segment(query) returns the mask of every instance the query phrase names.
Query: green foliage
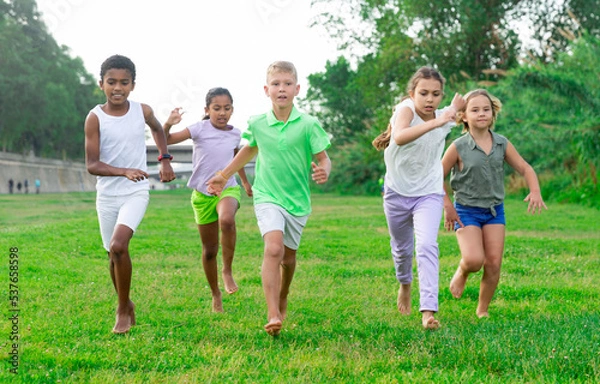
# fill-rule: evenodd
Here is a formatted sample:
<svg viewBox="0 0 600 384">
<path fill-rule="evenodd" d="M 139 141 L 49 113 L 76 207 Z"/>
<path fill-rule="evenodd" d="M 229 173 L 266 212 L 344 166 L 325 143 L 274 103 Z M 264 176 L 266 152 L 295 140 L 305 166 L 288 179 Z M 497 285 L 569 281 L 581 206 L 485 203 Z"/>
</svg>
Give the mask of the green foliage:
<svg viewBox="0 0 600 384">
<path fill-rule="evenodd" d="M 67 47 L 59 47 L 40 19 L 35 1 L 0 1 L 1 6 L 5 11 L 0 19 L 0 150 L 25 153 L 32 151 L 37 155 L 58 158 L 83 159 L 83 122 L 90 107 L 103 100 L 94 92 L 96 87 L 92 76 L 85 69 L 80 58 L 73 59 L 69 56 Z"/>
<path fill-rule="evenodd" d="M 514 13 L 524 15 L 528 26 L 532 32 L 528 46 L 528 55 L 543 62 L 554 62 L 564 52 L 570 49 L 569 41 L 586 33 L 596 37 L 600 36 L 600 0 L 522 0 Z"/>
<path fill-rule="evenodd" d="M 327 62 L 325 72 L 312 74 L 308 78 L 309 84 L 321 84 L 323 87 L 310 87 L 307 92 L 306 99 L 302 101 L 305 105 L 310 105 L 317 100 L 321 103 L 313 110 L 314 114 L 333 136 L 337 143 L 343 144 L 352 138 L 356 132 L 362 130 L 367 119 L 372 113 L 369 108 L 365 108 L 364 97 L 362 90 L 356 82 L 356 73 L 350 69 L 350 64 L 341 56 L 336 63 Z"/>
<path fill-rule="evenodd" d="M 523 157 L 543 176 L 543 183 L 548 183 L 555 177 L 560 185 L 565 177 L 570 181 L 561 192 L 546 189 L 545 197 L 569 201 L 579 201 L 599 207 L 598 179 L 600 166 L 600 80 L 599 69 L 600 48 L 597 25 L 591 25 L 598 16 L 597 0 L 584 4 L 577 0 L 559 4 L 549 0 L 534 10 L 528 0 L 490 2 L 483 4 L 469 0 L 455 1 L 401 1 L 357 0 L 349 3 L 362 20 L 372 24 L 374 32 L 363 41 L 371 44 L 371 51 L 356 59 L 354 69 L 346 58 L 339 58 L 336 65 L 329 65 L 324 72 L 310 77 L 309 82 L 311 95 L 309 107 L 320 112 L 325 129 L 334 134 L 330 154 L 334 162 L 334 173 L 339 166 L 339 176 L 332 173 L 332 181 L 341 184 L 336 190 L 345 193 L 378 193 L 374 182 L 383 168 L 381 154 L 373 154 L 368 135 L 372 139 L 387 126 L 391 110 L 401 96 L 407 80 L 420 65 L 435 63 L 448 80 L 443 106 L 447 104 L 455 91 L 463 93 L 475 88 L 486 87 L 503 101 L 504 107 L 495 129 L 514 143 Z M 561 43 L 547 49 L 540 60 L 518 64 L 520 42 L 516 40 L 511 23 L 520 18 L 541 23 L 535 24 L 538 32 L 562 27 Z M 327 20 L 337 31 L 344 30 L 343 15 Z M 334 127 L 328 117 L 332 101 L 336 102 Z M 342 67 L 346 77 L 337 76 L 335 86 L 330 81 Z M 350 117 L 352 124 L 340 126 L 344 115 Z M 320 5 L 337 3 L 324 0 L 312 2 Z M 352 102 L 342 103 L 337 101 L 347 95 Z M 582 37 L 567 33 L 568 28 Z M 458 133 L 453 132 L 448 141 L 456 137 Z"/>
<path fill-rule="evenodd" d="M 329 180 L 322 188 L 325 191 L 334 191 L 342 194 L 373 195 L 379 194 L 380 189 L 379 180 L 385 173 L 385 168 L 383 160 L 383 153 L 375 151 L 371 144 L 374 135 L 374 131 L 370 131 L 365 134 L 357 135 L 354 142 L 350 142 L 336 147 L 330 151 L 330 156 L 332 163 L 332 171 Z"/>
<path fill-rule="evenodd" d="M 600 85 L 596 79 L 600 79 L 600 38 L 587 35 L 574 42 L 570 52 L 559 56 L 557 61 L 546 65 L 522 66 L 509 74 L 506 78 L 490 89 L 504 104 L 503 111 L 498 120 L 496 130 L 510 139 L 521 154 L 539 173 L 551 175 L 557 179 L 553 184 L 563 185 L 561 189 L 551 188 L 551 195 L 560 200 L 578 201 L 600 207 L 600 193 L 598 183 L 600 164 Z M 568 184 L 564 185 L 564 180 L 569 180 Z"/>
<path fill-rule="evenodd" d="M 321 195 L 313 196 L 313 212 L 303 233 L 286 319 L 280 338 L 270 338 L 262 329 L 267 317 L 260 275 L 263 247 L 250 200 L 244 197 L 236 218 L 237 246 L 233 272 L 240 289 L 236 294 L 223 296 L 225 314 L 210 312 L 211 295 L 202 269 L 200 240 L 189 204 L 189 190 L 170 191 L 154 191 L 144 219 L 131 242 L 133 270 L 132 297 L 136 304 L 137 323 L 128 335 L 118 336 L 111 333 L 117 299 L 109 276 L 107 256 L 101 245 L 93 193 L 22 195 L 1 195 L 0 237 L 5 254 L 0 267 L 0 280 L 5 296 L 0 332 L 6 338 L 0 351 L 0 382 L 5 383 L 312 383 L 595 383 L 600 374 L 599 293 L 596 282 L 600 279 L 598 212 L 569 204 L 553 204 L 540 216 L 528 215 L 523 201 L 507 199 L 507 236 L 500 283 L 486 320 L 475 316 L 481 272 L 471 276 L 461 300 L 452 298 L 447 287 L 460 258 L 454 233 L 440 233 L 440 318 L 442 329 L 427 333 L 421 327 L 416 269 L 410 316 L 401 316 L 395 307 L 398 287 L 389 248 L 389 238 L 380 197 Z M 8 308 L 9 247 L 19 247 L 19 374 L 11 374 L 9 335 L 12 331 Z M 165 217 L 177 218 L 165 226 Z"/>
</svg>

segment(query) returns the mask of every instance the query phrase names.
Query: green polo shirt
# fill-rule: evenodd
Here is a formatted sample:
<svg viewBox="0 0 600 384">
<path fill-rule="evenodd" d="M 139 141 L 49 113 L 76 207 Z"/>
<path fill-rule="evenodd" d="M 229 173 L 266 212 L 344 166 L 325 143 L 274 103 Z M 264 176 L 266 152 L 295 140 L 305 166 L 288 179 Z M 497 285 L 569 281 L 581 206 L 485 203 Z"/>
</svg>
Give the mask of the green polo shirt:
<svg viewBox="0 0 600 384">
<path fill-rule="evenodd" d="M 314 155 L 331 147 L 329 137 L 315 117 L 300 112 L 294 107 L 287 122 L 278 121 L 272 111 L 249 118 L 247 131 L 243 133 L 243 137 L 248 140 L 248 145 L 258 147 L 258 151 L 255 169 L 255 178 L 253 186 L 253 194 L 254 204 L 267 203 L 277 204 L 294 216 L 304 216 L 311 213 L 311 207 L 309 183 L 311 179 L 311 162 Z"/>
<path fill-rule="evenodd" d="M 455 201 L 462 205 L 483 208 L 490 208 L 503 202 L 505 196 L 504 185 L 504 162 L 508 139 L 491 131 L 493 143 L 491 151 L 487 155 L 476 143 L 468 132 L 453 142 L 463 163 L 463 168 L 459 169 L 458 164 L 453 167 L 449 184 L 454 192 Z"/>
</svg>

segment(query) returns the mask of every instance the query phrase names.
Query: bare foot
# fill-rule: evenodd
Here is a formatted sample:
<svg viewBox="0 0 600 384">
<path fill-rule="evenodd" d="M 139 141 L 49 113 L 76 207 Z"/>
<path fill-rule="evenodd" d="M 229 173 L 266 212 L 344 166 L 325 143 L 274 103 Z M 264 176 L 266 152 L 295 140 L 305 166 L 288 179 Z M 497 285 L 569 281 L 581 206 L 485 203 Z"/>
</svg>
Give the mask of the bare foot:
<svg viewBox="0 0 600 384">
<path fill-rule="evenodd" d="M 133 302 L 129 300 L 129 305 L 124 311 L 120 312 L 117 310 L 115 326 L 113 328 L 112 332 L 116 334 L 124 334 L 128 332 L 133 325 L 135 325 L 135 306 Z"/>
<path fill-rule="evenodd" d="M 232 274 L 228 273 L 230 274 L 223 273 L 223 279 L 225 287 L 225 291 L 229 294 L 232 294 L 238 291 L 238 287 L 234 279 L 233 278 Z"/>
<path fill-rule="evenodd" d="M 476 313 L 479 319 L 480 318 L 485 318 L 490 316 L 487 310 L 480 310 L 478 309 Z"/>
<path fill-rule="evenodd" d="M 457 299 L 461 297 L 464 291 L 467 280 L 467 276 L 463 274 L 462 270 L 459 266 L 452 279 L 450 283 L 450 291 L 453 296 Z"/>
<path fill-rule="evenodd" d="M 438 320 L 434 318 L 434 313 L 430 311 L 424 311 L 422 317 L 422 323 L 424 328 L 430 330 L 435 330 L 439 328 L 440 324 Z"/>
<path fill-rule="evenodd" d="M 410 299 L 411 284 L 401 284 L 398 292 L 397 305 L 399 312 L 405 315 L 410 315 L 411 311 L 411 297 Z"/>
<path fill-rule="evenodd" d="M 271 320 L 264 326 L 264 327 L 267 333 L 272 336 L 278 336 L 282 327 L 282 322 L 279 318 L 275 318 Z"/>
<path fill-rule="evenodd" d="M 220 313 L 225 311 L 223 309 L 222 298 L 220 291 L 218 295 L 213 295 L 212 298 L 212 310 L 213 312 L 217 312 Z"/>
</svg>

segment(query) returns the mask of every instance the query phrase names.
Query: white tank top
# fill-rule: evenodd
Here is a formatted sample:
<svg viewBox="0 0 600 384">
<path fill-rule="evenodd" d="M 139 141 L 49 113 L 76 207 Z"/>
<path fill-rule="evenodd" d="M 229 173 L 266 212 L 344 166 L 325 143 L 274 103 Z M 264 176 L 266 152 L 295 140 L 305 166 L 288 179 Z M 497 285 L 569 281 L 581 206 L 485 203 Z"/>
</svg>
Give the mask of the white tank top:
<svg viewBox="0 0 600 384">
<path fill-rule="evenodd" d="M 124 168 L 133 168 L 147 171 L 145 135 L 145 121 L 141 104 L 133 101 L 129 101 L 129 109 L 124 116 L 113 116 L 106 114 L 98 104 L 92 111 L 99 119 L 100 161 L 115 167 Z M 149 190 L 149 183 L 147 179 L 136 182 L 130 180 L 123 176 L 97 176 L 97 182 L 96 187 L 97 193 L 106 196 L 117 196 L 130 194 L 142 190 Z"/>
<path fill-rule="evenodd" d="M 398 194 L 407 197 L 417 197 L 432 194 L 444 194 L 443 183 L 443 168 L 441 162 L 441 157 L 444 149 L 446 136 L 450 133 L 451 128 L 457 124 L 449 122 L 441 127 L 436 128 L 426 133 L 412 142 L 398 146 L 393 139 L 394 128 L 392 131 L 392 138 L 389 145 L 384 152 L 384 158 L 386 166 L 386 174 L 384 180 L 385 185 Z M 397 116 L 401 107 L 407 107 L 411 109 L 414 117 L 409 126 L 414 126 L 425 123 L 416 112 L 413 101 L 405 98 L 396 108 L 390 122 L 393 128 Z M 436 117 L 445 112 L 446 108 L 435 110 Z"/>
</svg>

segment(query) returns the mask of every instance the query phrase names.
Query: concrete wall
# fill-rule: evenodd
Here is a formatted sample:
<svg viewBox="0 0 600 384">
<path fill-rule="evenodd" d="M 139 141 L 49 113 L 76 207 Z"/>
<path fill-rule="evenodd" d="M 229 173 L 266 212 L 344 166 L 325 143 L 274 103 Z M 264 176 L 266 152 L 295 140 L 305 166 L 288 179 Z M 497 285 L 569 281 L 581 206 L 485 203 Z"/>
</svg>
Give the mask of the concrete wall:
<svg viewBox="0 0 600 384">
<path fill-rule="evenodd" d="M 13 178 L 14 184 L 13 193 L 26 193 L 23 186 L 20 192 L 17 189 L 17 182 L 24 184 L 24 180 L 28 180 L 29 188 L 29 193 L 35 193 L 35 180 L 39 179 L 41 183 L 40 193 L 46 193 L 67 192 L 90 191 L 95 191 L 96 178 L 88 173 L 86 169 L 85 164 L 73 162 L 39 158 L 32 155 L 28 156 L 0 151 L 0 193 L 5 194 L 9 193 L 9 179 Z"/>
</svg>

